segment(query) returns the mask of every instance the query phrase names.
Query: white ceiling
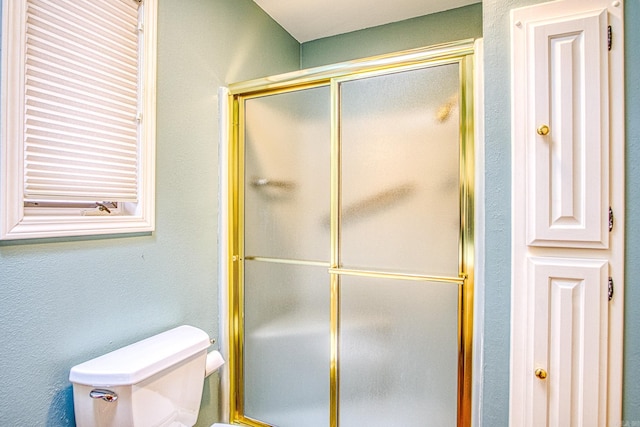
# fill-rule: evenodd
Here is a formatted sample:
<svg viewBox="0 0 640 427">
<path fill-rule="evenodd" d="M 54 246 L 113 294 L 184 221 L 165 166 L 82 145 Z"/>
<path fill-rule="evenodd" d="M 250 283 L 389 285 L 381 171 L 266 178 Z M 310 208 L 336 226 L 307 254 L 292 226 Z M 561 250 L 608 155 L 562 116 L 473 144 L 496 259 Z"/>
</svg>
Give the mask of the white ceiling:
<svg viewBox="0 0 640 427">
<path fill-rule="evenodd" d="M 446 10 L 452 9 L 479 2 L 481 0 L 252 0 L 259 6 L 301 43 L 326 37 L 403 20 Z"/>
</svg>

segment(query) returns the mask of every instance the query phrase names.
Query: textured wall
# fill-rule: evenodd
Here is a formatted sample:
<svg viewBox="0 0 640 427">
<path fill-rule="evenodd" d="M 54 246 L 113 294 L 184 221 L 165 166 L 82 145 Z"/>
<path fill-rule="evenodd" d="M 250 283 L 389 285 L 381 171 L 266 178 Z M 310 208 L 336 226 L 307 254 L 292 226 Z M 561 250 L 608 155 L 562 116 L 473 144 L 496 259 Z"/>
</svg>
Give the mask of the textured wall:
<svg viewBox="0 0 640 427">
<path fill-rule="evenodd" d="M 299 66 L 299 44 L 249 0 L 159 0 L 157 140 L 157 181 L 156 233 L 143 236 L 0 243 L 0 418 L 2 426 L 74 426 L 71 384 L 67 381 L 69 368 L 76 364 L 121 346 L 181 324 L 191 324 L 205 330 L 213 337 L 218 337 L 218 156 L 217 87 L 230 82 L 294 70 Z M 206 383 L 199 425 L 208 426 L 218 419 L 218 377 L 214 374 Z"/>
<path fill-rule="evenodd" d="M 640 0 L 626 0 L 625 5 L 625 61 L 626 141 L 626 211 L 625 320 L 624 390 L 623 411 L 623 418 L 626 422 L 625 427 L 640 426 L 640 354 L 640 311 L 637 307 L 640 303 L 640 290 L 637 285 L 640 274 L 640 248 L 636 240 L 640 235 L 640 120 L 640 80 L 636 74 L 640 66 L 640 7 Z"/>
<path fill-rule="evenodd" d="M 306 68 L 392 52 L 470 38 L 477 38 L 482 36 L 482 3 L 477 3 L 472 5 L 434 14 L 340 35 L 317 40 L 302 44 L 302 68 Z"/>
<path fill-rule="evenodd" d="M 510 265 L 511 243 L 511 151 L 510 118 L 510 52 L 509 13 L 510 9 L 540 2 L 535 0 L 485 0 L 483 4 L 483 24 L 485 79 L 485 230 L 485 270 L 483 366 L 474 368 L 483 375 L 483 395 L 480 418 L 483 426 L 508 426 L 509 382 L 511 273 Z"/>
</svg>

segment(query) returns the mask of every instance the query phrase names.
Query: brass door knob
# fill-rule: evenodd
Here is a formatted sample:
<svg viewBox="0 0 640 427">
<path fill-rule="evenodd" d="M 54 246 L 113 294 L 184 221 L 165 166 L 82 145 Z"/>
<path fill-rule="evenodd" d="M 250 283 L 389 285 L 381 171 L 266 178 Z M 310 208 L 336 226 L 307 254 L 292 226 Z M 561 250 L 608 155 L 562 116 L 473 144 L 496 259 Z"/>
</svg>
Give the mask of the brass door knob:
<svg viewBox="0 0 640 427">
<path fill-rule="evenodd" d="M 538 135 L 545 136 L 550 132 L 550 128 L 546 125 L 543 124 L 537 128 L 537 131 Z"/>
<path fill-rule="evenodd" d="M 541 368 L 539 368 L 535 370 L 535 376 L 540 379 L 545 379 L 547 376 L 547 371 Z"/>
</svg>

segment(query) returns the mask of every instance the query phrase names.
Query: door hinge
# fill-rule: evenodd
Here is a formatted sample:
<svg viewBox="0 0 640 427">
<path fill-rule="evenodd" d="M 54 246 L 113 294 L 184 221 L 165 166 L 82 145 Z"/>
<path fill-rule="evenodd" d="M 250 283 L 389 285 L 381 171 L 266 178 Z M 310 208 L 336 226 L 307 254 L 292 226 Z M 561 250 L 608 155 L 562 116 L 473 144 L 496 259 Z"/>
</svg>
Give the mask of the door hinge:
<svg viewBox="0 0 640 427">
<path fill-rule="evenodd" d="M 613 230 L 614 220 L 613 212 L 611 206 L 609 209 L 609 215 L 608 224 L 609 232 L 611 232 Z"/>
<path fill-rule="evenodd" d="M 612 277 L 609 277 L 608 280 L 608 300 L 611 301 L 613 297 L 614 291 L 614 285 Z"/>
<path fill-rule="evenodd" d="M 612 47 L 612 27 L 609 25 L 607 28 L 607 36 L 608 50 L 611 51 Z"/>
</svg>

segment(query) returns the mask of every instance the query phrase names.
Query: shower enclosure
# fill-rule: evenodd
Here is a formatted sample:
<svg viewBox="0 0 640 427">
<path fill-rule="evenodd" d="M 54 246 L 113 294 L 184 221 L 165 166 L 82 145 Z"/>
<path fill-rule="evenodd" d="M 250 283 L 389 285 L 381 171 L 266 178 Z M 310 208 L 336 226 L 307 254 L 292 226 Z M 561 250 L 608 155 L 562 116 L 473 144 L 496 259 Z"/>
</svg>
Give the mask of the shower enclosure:
<svg viewBox="0 0 640 427">
<path fill-rule="evenodd" d="M 230 260 L 230 420 L 252 426 L 306 427 L 445 426 L 470 426 L 473 275 L 473 113 L 472 109 L 473 41 L 465 41 L 307 70 L 231 85 L 232 131 L 230 155 Z"/>
</svg>

